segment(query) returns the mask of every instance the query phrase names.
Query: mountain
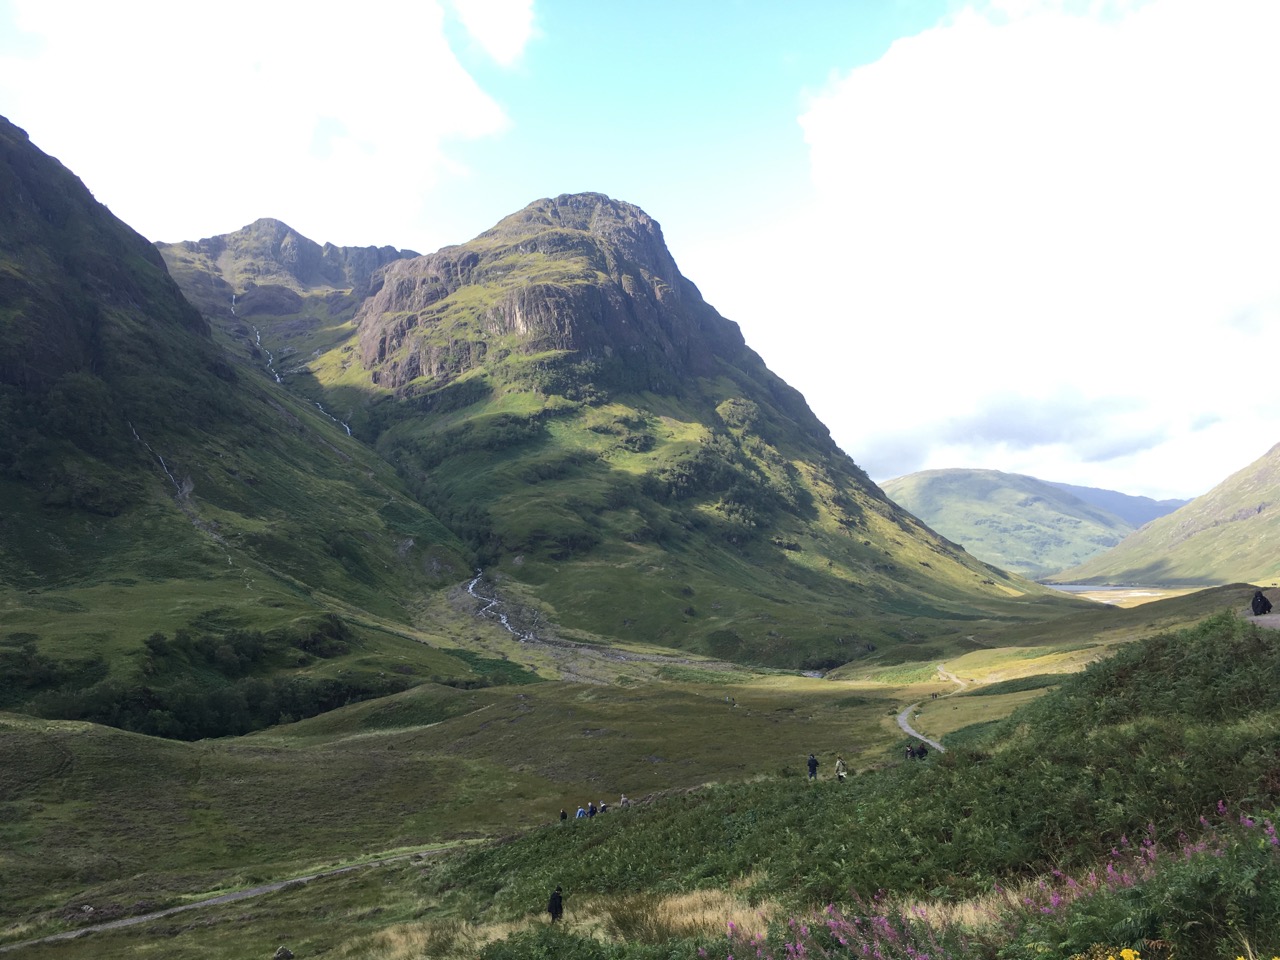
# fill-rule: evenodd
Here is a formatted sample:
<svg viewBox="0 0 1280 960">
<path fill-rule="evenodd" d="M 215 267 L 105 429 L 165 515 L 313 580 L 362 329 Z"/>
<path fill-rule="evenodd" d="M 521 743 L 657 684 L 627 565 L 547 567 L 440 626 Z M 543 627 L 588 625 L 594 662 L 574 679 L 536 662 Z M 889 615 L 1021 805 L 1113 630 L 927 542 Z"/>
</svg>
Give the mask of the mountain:
<svg viewBox="0 0 1280 960">
<path fill-rule="evenodd" d="M 1280 532 L 1280 444 L 1257 460 L 1229 477 L 1207 493 L 1168 515 L 1155 520 L 1106 553 L 1056 575 L 1055 580 L 1070 582 L 1172 586 L 1198 586 L 1237 582 L 1273 584 L 1280 580 L 1280 559 L 1274 547 Z"/>
<path fill-rule="evenodd" d="M 244 317 L 256 312 L 281 313 L 280 306 L 300 306 L 304 294 L 342 294 L 338 297 L 326 296 L 332 305 L 347 302 L 358 304 L 369 292 L 376 271 L 396 259 L 418 256 L 412 251 L 401 251 L 391 247 L 339 247 L 329 243 L 321 245 L 305 237 L 277 219 L 263 218 L 229 235 L 157 245 L 172 273 L 179 278 L 191 301 L 207 314 L 230 313 Z"/>
<path fill-rule="evenodd" d="M 1133 529 L 1130 522 L 1100 506 L 1098 501 L 1111 501 L 1123 506 L 1132 498 L 1106 491 L 1094 491 L 1089 499 L 1063 487 L 1027 476 L 991 470 L 947 469 L 923 471 L 884 482 L 884 493 L 945 536 L 963 544 L 971 553 L 997 566 L 1031 577 L 1043 577 L 1077 564 L 1120 543 Z"/>
<path fill-rule="evenodd" d="M 81 182 L 8 121 L 0 121 L 0 608 L 0 709 L 36 704 L 52 715 L 110 719 L 137 728 L 189 736 L 241 731 L 319 706 L 405 686 L 413 675 L 475 678 L 471 666 L 385 629 L 407 625 L 428 596 L 466 576 L 472 567 L 467 549 L 404 489 L 394 470 L 307 401 L 289 393 L 224 349 L 209 324 L 184 297 L 152 245 L 96 202 Z M 292 684 L 292 707 L 270 700 L 276 682 Z M 179 699 L 189 717 L 176 722 Z"/>
<path fill-rule="evenodd" d="M 1144 496 L 1135 496 L 1103 489 L 1046 481 L 1050 485 L 1066 491 L 1076 497 L 1121 519 L 1132 528 L 1136 529 L 1153 520 L 1171 513 L 1191 501 L 1182 499 L 1155 500 Z"/>
<path fill-rule="evenodd" d="M 289 314 L 254 314 L 255 337 L 264 351 L 299 342 L 281 373 L 285 386 L 335 414 L 397 470 L 412 493 L 465 540 L 516 606 L 521 628 L 592 643 L 643 642 L 778 665 L 834 665 L 855 657 L 915 659 L 974 618 L 1048 615 L 1049 606 L 1028 608 L 1025 597 L 1043 598 L 1040 588 L 979 563 L 895 506 L 835 444 L 798 392 L 775 376 L 677 268 L 656 222 L 639 208 L 596 193 L 539 200 L 470 241 L 423 257 L 393 257 L 371 276 L 368 296 L 347 326 Z M 226 261 L 252 262 L 247 231 L 202 242 Z M 210 318 L 234 351 L 252 347 L 240 321 L 223 311 Z M 179 282 L 197 292 L 202 281 L 176 260 L 183 245 L 162 246 Z"/>
</svg>

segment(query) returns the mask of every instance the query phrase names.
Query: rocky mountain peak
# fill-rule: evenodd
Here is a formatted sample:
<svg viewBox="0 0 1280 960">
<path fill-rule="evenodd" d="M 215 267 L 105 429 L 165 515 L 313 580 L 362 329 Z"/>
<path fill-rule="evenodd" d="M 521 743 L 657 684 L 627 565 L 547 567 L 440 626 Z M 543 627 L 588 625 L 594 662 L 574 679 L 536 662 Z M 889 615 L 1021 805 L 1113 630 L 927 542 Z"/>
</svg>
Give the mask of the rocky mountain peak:
<svg viewBox="0 0 1280 960">
<path fill-rule="evenodd" d="M 380 383 L 397 388 L 420 377 L 448 379 L 481 362 L 494 347 L 526 354 L 568 350 L 587 360 L 625 366 L 635 389 L 671 390 L 685 377 L 712 375 L 718 362 L 748 353 L 738 327 L 705 303 L 696 287 L 681 274 L 665 244 L 659 224 L 638 207 L 592 192 L 536 201 L 465 244 L 446 248 L 430 256 L 394 263 L 385 270 L 383 288 L 366 302 L 359 313 L 361 358 Z"/>
<path fill-rule="evenodd" d="M 336 290 L 350 289 L 355 297 L 364 298 L 374 285 L 374 275 L 386 264 L 401 258 L 419 256 L 415 251 L 402 251 L 390 246 L 349 247 L 313 241 L 282 221 L 271 218 L 262 218 L 232 233 L 191 241 L 160 245 L 160 249 L 173 270 L 187 264 L 196 264 L 205 273 L 221 279 L 226 286 L 218 292 L 219 299 L 229 299 L 231 293 L 242 294 L 255 287 L 280 286 L 296 293 L 327 289 Z"/>
</svg>

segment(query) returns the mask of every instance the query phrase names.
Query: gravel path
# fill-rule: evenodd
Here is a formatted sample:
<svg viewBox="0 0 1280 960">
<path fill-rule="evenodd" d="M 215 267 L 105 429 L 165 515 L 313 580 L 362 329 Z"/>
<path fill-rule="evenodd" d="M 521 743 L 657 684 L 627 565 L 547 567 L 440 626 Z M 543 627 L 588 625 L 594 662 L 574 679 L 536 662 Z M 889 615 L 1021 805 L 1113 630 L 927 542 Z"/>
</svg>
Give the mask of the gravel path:
<svg viewBox="0 0 1280 960">
<path fill-rule="evenodd" d="M 905 707 L 898 713 L 897 720 L 898 726 L 909 736 L 921 741 L 942 753 L 947 752 L 942 744 L 923 735 L 910 726 L 910 715 L 920 706 L 921 700 Z M 963 691 L 968 684 L 939 665 L 937 671 L 943 678 L 957 684 L 958 689 L 942 696 L 947 697 Z"/>
</svg>

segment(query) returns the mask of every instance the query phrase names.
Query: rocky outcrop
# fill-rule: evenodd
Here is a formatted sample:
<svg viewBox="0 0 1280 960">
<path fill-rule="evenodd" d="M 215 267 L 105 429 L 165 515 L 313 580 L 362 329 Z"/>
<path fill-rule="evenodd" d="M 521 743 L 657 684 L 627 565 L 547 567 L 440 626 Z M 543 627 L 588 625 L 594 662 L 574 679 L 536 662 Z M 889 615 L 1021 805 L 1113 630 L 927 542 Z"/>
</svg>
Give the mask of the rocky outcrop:
<svg viewBox="0 0 1280 960">
<path fill-rule="evenodd" d="M 713 375 L 718 362 L 750 356 L 737 325 L 720 316 L 678 269 L 665 244 L 659 224 L 635 206 L 597 194 L 577 194 L 538 201 L 469 242 L 424 257 L 392 263 L 382 272 L 382 286 L 365 302 L 358 314 L 361 359 L 378 382 L 397 389 L 417 377 L 447 378 L 492 355 L 494 347 L 531 354 L 549 351 L 572 351 L 586 359 L 636 361 L 661 380 Z"/>
<path fill-rule="evenodd" d="M 390 246 L 340 247 L 331 243 L 319 244 L 300 234 L 281 221 L 265 217 L 233 233 L 161 246 L 166 258 L 197 257 L 215 265 L 230 287 L 242 292 L 257 284 L 283 285 L 298 292 L 321 288 L 348 289 L 363 299 L 372 289 L 374 276 L 380 268 L 398 259 L 418 256 L 414 251 L 402 251 Z"/>
</svg>

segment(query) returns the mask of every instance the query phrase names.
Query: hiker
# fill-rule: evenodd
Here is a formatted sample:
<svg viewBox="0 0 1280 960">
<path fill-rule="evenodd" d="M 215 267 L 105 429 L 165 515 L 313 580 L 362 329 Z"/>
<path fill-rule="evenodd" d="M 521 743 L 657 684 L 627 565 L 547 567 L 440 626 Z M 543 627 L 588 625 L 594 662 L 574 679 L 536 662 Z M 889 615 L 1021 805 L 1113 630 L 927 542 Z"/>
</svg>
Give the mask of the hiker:
<svg viewBox="0 0 1280 960">
<path fill-rule="evenodd" d="M 553 924 L 562 918 L 563 914 L 563 900 L 561 887 L 558 884 L 550 897 L 547 907 L 547 911 L 550 915 Z"/>
<path fill-rule="evenodd" d="M 586 811 L 583 807 L 579 806 L 575 815 L 575 819 L 580 819 L 588 817 Z"/>
<path fill-rule="evenodd" d="M 921 744 L 916 751 L 916 757 L 922 760 L 926 759 L 928 752 L 927 746 Z"/>
<path fill-rule="evenodd" d="M 593 801 L 589 801 L 587 812 L 587 818 L 593 818 L 597 815 L 598 811 L 596 806 Z"/>
<path fill-rule="evenodd" d="M 905 759 L 910 760 L 916 758 L 916 752 L 914 746 L 908 745 L 905 752 Z"/>
<path fill-rule="evenodd" d="M 563 807 L 560 812 L 559 818 L 562 823 L 569 819 L 566 811 Z"/>
<path fill-rule="evenodd" d="M 608 809 L 608 804 L 602 800 L 599 806 L 599 812 L 602 814 L 606 813 Z"/>
<path fill-rule="evenodd" d="M 631 802 L 624 793 L 620 798 L 619 806 L 623 809 L 630 808 Z"/>
<path fill-rule="evenodd" d="M 835 767 L 835 771 L 839 782 L 844 782 L 847 772 L 847 767 L 845 762 L 841 756 L 838 756 Z"/>
<path fill-rule="evenodd" d="M 1260 616 L 1271 612 L 1273 606 L 1269 600 L 1260 589 L 1255 592 L 1251 602 L 1252 611 L 1255 616 Z"/>
<path fill-rule="evenodd" d="M 811 753 L 808 758 L 807 762 L 808 774 L 808 778 L 812 780 L 816 779 L 817 770 L 819 763 L 815 755 Z"/>
</svg>

